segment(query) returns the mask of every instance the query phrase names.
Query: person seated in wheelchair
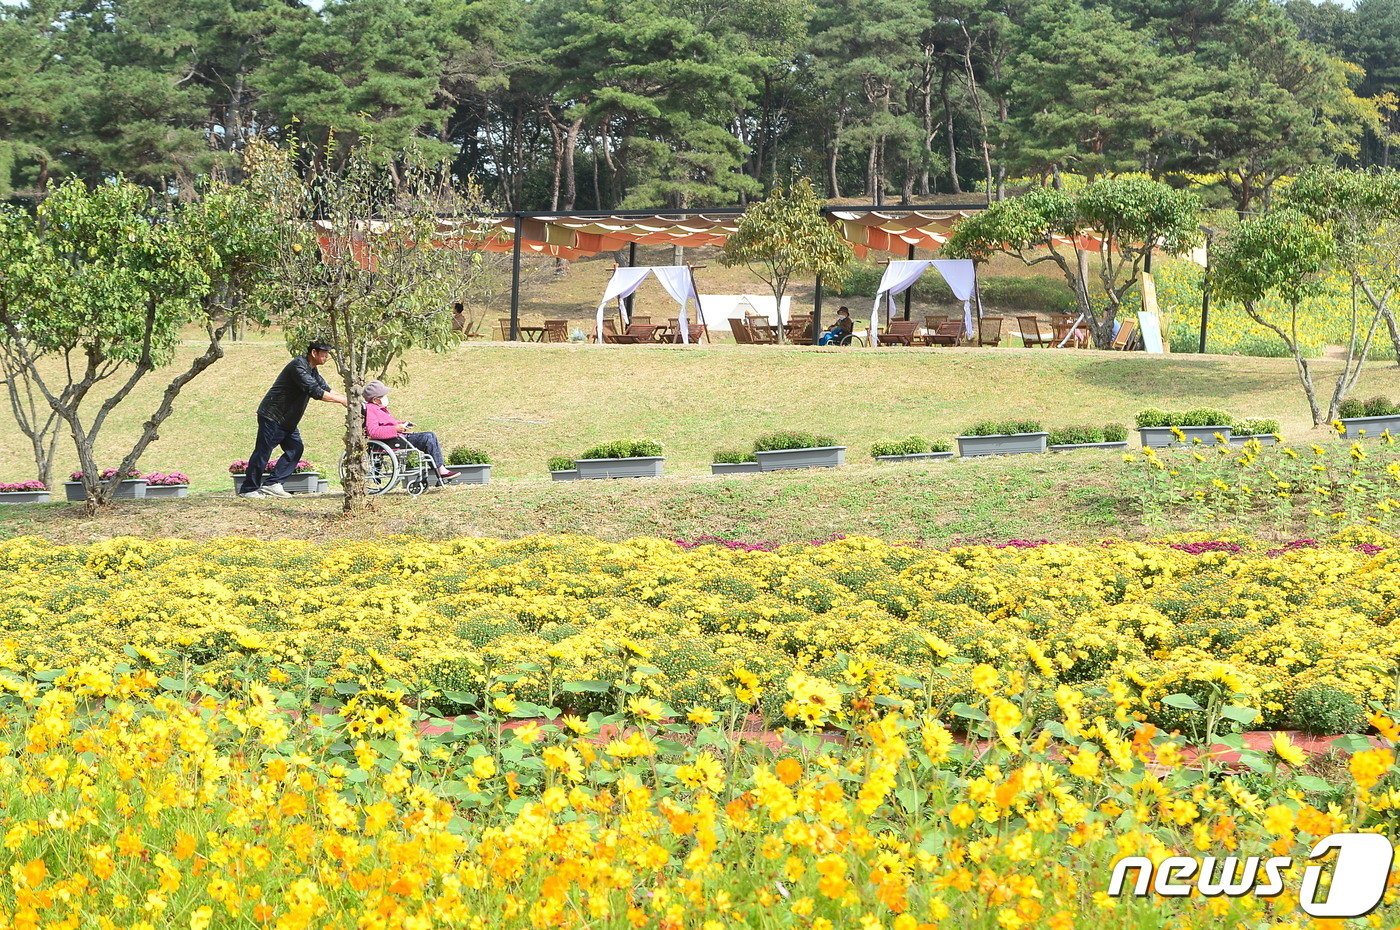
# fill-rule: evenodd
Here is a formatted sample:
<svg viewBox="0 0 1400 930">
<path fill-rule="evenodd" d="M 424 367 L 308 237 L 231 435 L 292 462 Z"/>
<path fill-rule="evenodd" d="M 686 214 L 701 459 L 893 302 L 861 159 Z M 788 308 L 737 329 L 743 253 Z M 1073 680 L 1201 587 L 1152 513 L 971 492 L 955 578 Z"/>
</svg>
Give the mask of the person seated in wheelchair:
<svg viewBox="0 0 1400 930">
<path fill-rule="evenodd" d="M 440 444 L 434 432 L 430 431 L 412 432 L 414 423 L 396 420 L 387 409 L 388 387 L 376 379 L 367 384 L 363 390 L 363 395 L 366 402 L 366 429 L 370 438 L 394 444 L 394 440 L 402 440 L 431 457 L 439 478 L 450 480 L 454 474 L 450 469 L 445 468 Z"/>
<path fill-rule="evenodd" d="M 837 311 L 836 321 L 824 331 L 818 343 L 821 347 L 832 344 L 843 345 L 847 343 L 853 331 L 853 324 L 847 307 L 841 306 Z"/>
</svg>

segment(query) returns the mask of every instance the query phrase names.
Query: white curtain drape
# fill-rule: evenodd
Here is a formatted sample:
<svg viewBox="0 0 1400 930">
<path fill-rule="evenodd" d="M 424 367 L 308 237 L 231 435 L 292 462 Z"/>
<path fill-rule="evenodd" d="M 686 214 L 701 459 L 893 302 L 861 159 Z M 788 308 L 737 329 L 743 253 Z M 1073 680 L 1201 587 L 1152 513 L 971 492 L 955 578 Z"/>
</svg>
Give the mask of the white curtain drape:
<svg viewBox="0 0 1400 930">
<path fill-rule="evenodd" d="M 626 317 L 624 299 L 635 292 L 652 269 L 648 267 L 628 267 L 615 269 L 597 309 L 595 326 L 597 342 L 603 343 L 603 323 L 605 308 L 609 300 L 616 299 L 625 325 Z"/>
<path fill-rule="evenodd" d="M 976 284 L 975 263 L 969 259 L 960 260 L 935 260 L 931 262 L 948 284 L 956 299 L 961 300 L 964 310 L 964 334 L 970 336 L 974 334 L 971 300 Z"/>
<path fill-rule="evenodd" d="M 687 309 L 688 302 L 693 299 L 699 313 L 700 301 L 694 283 L 693 273 L 688 266 L 640 266 L 616 268 L 597 307 L 595 326 L 596 336 L 599 343 L 603 342 L 603 323 L 606 306 L 609 300 L 616 299 L 625 325 L 627 321 L 624 300 L 638 289 L 648 275 L 654 273 L 669 295 L 678 302 L 682 341 L 689 344 Z"/>
<path fill-rule="evenodd" d="M 873 307 L 869 335 L 870 346 L 878 346 L 878 337 L 881 297 L 886 299 L 888 310 L 886 319 L 892 319 L 895 310 L 894 295 L 901 293 L 913 285 L 931 262 L 927 260 L 893 260 L 888 263 L 882 276 Z"/>
<path fill-rule="evenodd" d="M 687 314 L 687 304 L 692 299 L 696 301 L 697 315 L 704 319 L 699 309 L 699 296 L 695 288 L 693 274 L 688 266 L 659 266 L 652 269 L 658 279 L 669 295 L 680 304 L 679 319 L 682 343 L 689 344 L 689 332 Z"/>
</svg>

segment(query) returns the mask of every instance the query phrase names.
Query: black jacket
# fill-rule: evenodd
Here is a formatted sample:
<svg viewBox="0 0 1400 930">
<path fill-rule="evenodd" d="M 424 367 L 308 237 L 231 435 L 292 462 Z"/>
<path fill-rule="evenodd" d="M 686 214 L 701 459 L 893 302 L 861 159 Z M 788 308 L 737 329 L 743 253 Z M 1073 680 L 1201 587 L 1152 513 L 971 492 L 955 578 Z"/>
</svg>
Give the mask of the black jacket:
<svg viewBox="0 0 1400 930">
<path fill-rule="evenodd" d="M 330 388 L 329 384 L 313 367 L 306 356 L 298 356 L 289 362 L 280 373 L 261 402 L 257 412 L 258 417 L 272 421 L 287 430 L 296 429 L 305 411 L 308 401 L 313 398 L 320 399 Z"/>
</svg>

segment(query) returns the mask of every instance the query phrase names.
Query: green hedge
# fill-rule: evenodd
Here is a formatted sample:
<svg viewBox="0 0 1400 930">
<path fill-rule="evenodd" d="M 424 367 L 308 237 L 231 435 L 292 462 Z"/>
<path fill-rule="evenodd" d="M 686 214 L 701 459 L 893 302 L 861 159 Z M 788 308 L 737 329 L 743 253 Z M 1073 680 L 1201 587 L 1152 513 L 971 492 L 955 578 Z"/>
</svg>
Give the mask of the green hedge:
<svg viewBox="0 0 1400 930">
<path fill-rule="evenodd" d="M 459 446 L 452 449 L 447 458 L 447 464 L 457 466 L 469 465 L 490 464 L 491 460 L 488 453 L 483 450 Z"/>
<path fill-rule="evenodd" d="M 1339 417 L 1343 418 L 1393 416 L 1400 412 L 1400 407 L 1393 403 L 1388 398 L 1381 396 L 1375 396 L 1364 401 L 1357 399 L 1349 399 L 1342 404 L 1339 409 Z"/>
<path fill-rule="evenodd" d="M 762 452 L 834 446 L 838 444 L 834 438 L 800 431 L 778 431 L 758 437 L 754 443 L 753 452 Z"/>
<path fill-rule="evenodd" d="M 573 470 L 575 466 L 572 458 L 565 456 L 553 456 L 548 459 L 548 468 L 551 472 L 556 471 L 560 471 Z"/>
<path fill-rule="evenodd" d="M 1200 408 L 1179 412 L 1171 412 L 1150 408 L 1138 413 L 1134 419 L 1138 428 L 1155 427 L 1189 427 L 1212 426 L 1231 426 L 1235 419 L 1231 414 L 1212 408 Z"/>
<path fill-rule="evenodd" d="M 716 450 L 713 454 L 712 461 L 716 464 L 739 464 L 756 462 L 755 456 L 750 452 L 746 452 L 739 450 Z"/>
<path fill-rule="evenodd" d="M 638 457 L 657 457 L 663 454 L 662 444 L 649 440 L 616 440 L 589 448 L 579 455 L 577 459 L 616 459 Z"/>
<path fill-rule="evenodd" d="M 970 437 L 1043 432 L 1041 422 L 1034 420 L 984 420 L 973 424 L 965 429 L 960 435 Z"/>
</svg>

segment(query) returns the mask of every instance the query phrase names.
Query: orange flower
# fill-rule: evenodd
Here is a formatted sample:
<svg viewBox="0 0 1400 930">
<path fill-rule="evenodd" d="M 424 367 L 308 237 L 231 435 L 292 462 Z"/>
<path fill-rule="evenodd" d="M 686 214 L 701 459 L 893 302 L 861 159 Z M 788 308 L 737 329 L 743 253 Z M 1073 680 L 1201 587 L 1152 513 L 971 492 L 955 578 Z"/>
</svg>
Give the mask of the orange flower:
<svg viewBox="0 0 1400 930">
<path fill-rule="evenodd" d="M 801 764 L 795 759 L 788 758 L 780 761 L 775 768 L 776 775 L 784 784 L 790 786 L 794 784 L 801 778 L 802 772 Z"/>
</svg>

